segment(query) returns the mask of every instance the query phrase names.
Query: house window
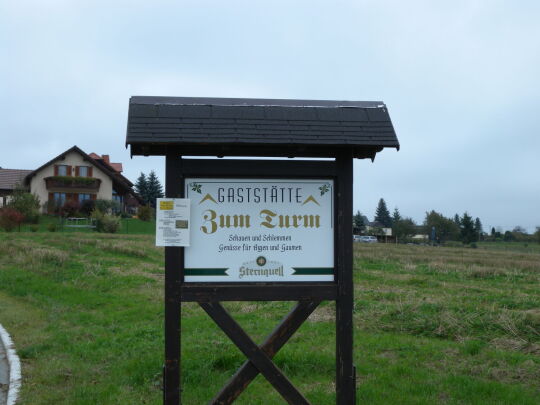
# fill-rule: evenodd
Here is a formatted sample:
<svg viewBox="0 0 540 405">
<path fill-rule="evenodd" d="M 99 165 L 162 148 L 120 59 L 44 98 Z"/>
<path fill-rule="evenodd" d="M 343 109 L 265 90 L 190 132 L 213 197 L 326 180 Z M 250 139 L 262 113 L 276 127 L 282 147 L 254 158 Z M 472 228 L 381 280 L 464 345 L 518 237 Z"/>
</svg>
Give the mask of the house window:
<svg viewBox="0 0 540 405">
<path fill-rule="evenodd" d="M 79 195 L 79 202 L 86 201 L 84 200 L 89 200 L 91 199 L 91 195 L 89 194 L 82 193 L 80 194 Z"/>
<path fill-rule="evenodd" d="M 54 200 L 56 205 L 59 206 L 63 206 L 66 200 L 66 193 L 54 193 Z"/>
<path fill-rule="evenodd" d="M 119 196 L 118 194 L 114 189 L 113 192 L 112 196 L 113 200 L 118 202 L 121 203 L 123 202 L 123 198 L 120 194 Z"/>
<path fill-rule="evenodd" d="M 78 175 L 81 177 L 89 177 L 89 173 L 88 166 L 79 166 L 78 169 Z"/>
<path fill-rule="evenodd" d="M 68 165 L 59 165 L 58 164 L 57 169 L 58 176 L 66 176 L 68 175 L 67 170 Z"/>
</svg>

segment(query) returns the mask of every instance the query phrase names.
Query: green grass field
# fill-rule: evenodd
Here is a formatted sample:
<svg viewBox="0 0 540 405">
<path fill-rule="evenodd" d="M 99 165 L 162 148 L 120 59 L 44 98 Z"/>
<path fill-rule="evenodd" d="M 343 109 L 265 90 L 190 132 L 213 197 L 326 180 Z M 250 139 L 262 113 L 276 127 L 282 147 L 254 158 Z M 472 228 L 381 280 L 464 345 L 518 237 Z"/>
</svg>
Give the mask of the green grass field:
<svg viewBox="0 0 540 405">
<path fill-rule="evenodd" d="M 37 232 L 50 232 L 48 227 L 52 224 L 56 225 L 55 232 L 93 233 L 95 231 L 91 228 L 85 228 L 69 226 L 69 223 L 56 216 L 46 215 L 41 215 L 39 221 L 39 223 L 35 225 L 31 224 L 21 224 L 20 229 L 16 228 L 13 232 L 31 232 L 32 228 L 35 227 Z M 142 221 L 136 218 L 121 218 L 120 223 L 119 234 L 142 234 L 155 235 L 155 220 L 149 221 Z M 0 233 L 5 232 L 4 230 L 0 230 Z"/>
<path fill-rule="evenodd" d="M 355 359 L 358 377 L 358 404 L 540 404 L 540 252 L 517 249 L 475 249 L 373 244 L 355 244 Z M 152 235 L 114 235 L 70 232 L 0 233 L 0 321 L 11 333 L 21 358 L 24 378 L 20 404 L 160 404 L 163 355 L 163 249 L 154 247 Z M 206 404 L 245 359 L 203 311 L 194 304 L 184 304 L 182 321 L 184 404 Z M 334 305 L 324 302 L 276 357 L 277 364 L 313 404 L 332 404 L 335 399 L 334 370 L 335 358 Z M 226 303 L 236 319 L 260 342 L 293 304 L 285 302 L 271 303 Z M 260 375 L 238 400 L 239 404 L 281 404 L 285 403 Z"/>
</svg>

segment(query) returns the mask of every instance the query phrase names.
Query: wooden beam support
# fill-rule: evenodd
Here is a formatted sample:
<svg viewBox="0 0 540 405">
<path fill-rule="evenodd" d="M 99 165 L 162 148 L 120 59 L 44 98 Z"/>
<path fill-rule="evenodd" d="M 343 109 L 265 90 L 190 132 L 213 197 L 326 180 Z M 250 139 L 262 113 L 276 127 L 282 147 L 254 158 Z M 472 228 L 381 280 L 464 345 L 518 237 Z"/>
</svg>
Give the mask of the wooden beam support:
<svg viewBox="0 0 540 405">
<path fill-rule="evenodd" d="M 309 405 L 307 399 L 301 394 L 272 361 L 251 339 L 240 326 L 227 312 L 219 302 L 213 302 L 209 303 L 198 303 L 224 332 L 237 346 L 242 352 L 255 366 L 259 371 L 274 387 L 290 405 Z"/>
<path fill-rule="evenodd" d="M 263 352 L 271 359 L 292 336 L 300 327 L 303 323 L 318 306 L 321 301 L 301 301 L 288 313 L 260 347 Z M 259 373 L 255 365 L 249 360 L 247 360 L 211 402 L 212 405 L 229 405 L 241 394 Z"/>
<path fill-rule="evenodd" d="M 216 176 L 216 164 L 219 164 L 219 168 L 220 176 L 240 177 L 244 178 L 251 177 L 270 177 L 274 178 L 279 177 L 291 177 L 292 173 L 294 177 L 311 178 L 324 178 L 335 177 L 337 172 L 335 161 L 298 161 L 282 160 L 278 161 L 260 160 L 237 160 L 229 159 L 225 160 L 193 159 L 186 159 L 183 163 L 183 172 L 186 177 L 197 176 Z"/>
<path fill-rule="evenodd" d="M 193 283 L 184 283 L 181 287 L 181 292 L 180 297 L 183 302 L 209 302 L 232 301 L 295 301 L 318 300 L 335 300 L 337 297 L 337 286 L 333 283 L 269 283 L 261 285 L 224 283 L 208 285 Z"/>
</svg>

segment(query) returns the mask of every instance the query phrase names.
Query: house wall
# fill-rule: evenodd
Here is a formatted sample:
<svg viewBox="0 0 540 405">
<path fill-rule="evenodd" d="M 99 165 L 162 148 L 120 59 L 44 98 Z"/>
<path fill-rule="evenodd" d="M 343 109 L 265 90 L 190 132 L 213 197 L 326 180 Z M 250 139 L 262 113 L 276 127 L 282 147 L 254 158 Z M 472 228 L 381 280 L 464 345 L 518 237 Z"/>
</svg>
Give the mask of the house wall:
<svg viewBox="0 0 540 405">
<path fill-rule="evenodd" d="M 112 196 L 113 184 L 111 178 L 106 175 L 101 169 L 87 161 L 85 161 L 81 155 L 75 152 L 71 152 L 66 155 L 64 160 L 58 160 L 39 171 L 32 179 L 30 185 L 30 191 L 39 197 L 41 205 L 45 205 L 48 200 L 49 191 L 46 187 L 45 178 L 47 177 L 54 176 L 54 165 L 68 165 L 72 166 L 72 171 L 71 175 L 75 177 L 75 166 L 92 166 L 93 170 L 92 177 L 100 179 L 101 183 L 96 198 L 99 199 L 111 200 Z M 81 191 L 70 189 L 65 192 L 80 192 L 84 193 L 89 191 L 81 190 Z M 44 207 L 44 211 L 46 211 L 46 207 Z"/>
<path fill-rule="evenodd" d="M 392 236 L 392 228 L 378 228 L 382 230 L 383 236 Z M 368 233 L 372 231 L 373 230 L 378 229 L 374 227 L 369 226 L 365 226 L 366 233 Z"/>
<path fill-rule="evenodd" d="M 0 207 L 7 205 L 11 197 L 12 191 L 13 190 L 0 190 Z"/>
</svg>

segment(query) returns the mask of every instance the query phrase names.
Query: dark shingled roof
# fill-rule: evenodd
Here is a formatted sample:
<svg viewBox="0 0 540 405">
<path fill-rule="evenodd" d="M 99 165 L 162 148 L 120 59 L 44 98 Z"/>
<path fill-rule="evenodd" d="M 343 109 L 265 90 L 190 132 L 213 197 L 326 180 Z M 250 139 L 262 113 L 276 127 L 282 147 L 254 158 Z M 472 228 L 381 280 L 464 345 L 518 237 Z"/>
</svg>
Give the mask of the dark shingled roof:
<svg viewBox="0 0 540 405">
<path fill-rule="evenodd" d="M 32 170 L 14 169 L 0 169 L 0 190 L 14 190 L 17 185 L 23 185 L 24 179 L 28 174 L 32 172 Z"/>
<path fill-rule="evenodd" d="M 351 149 L 354 157 L 363 158 L 368 157 L 372 158 L 385 147 L 399 148 L 399 144 L 386 107 L 382 102 L 304 100 L 162 97 L 137 97 L 130 98 L 126 144 L 131 146 L 131 155 L 164 155 L 168 147 L 179 146 L 183 155 L 242 155 L 265 156 L 309 156 L 332 157 L 338 150 Z"/>
</svg>

